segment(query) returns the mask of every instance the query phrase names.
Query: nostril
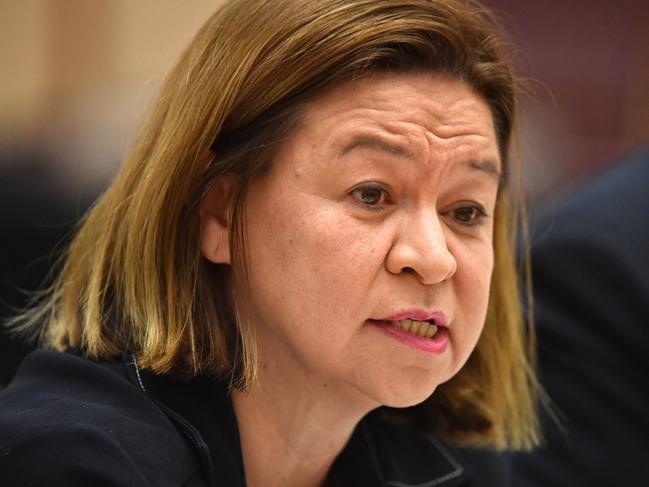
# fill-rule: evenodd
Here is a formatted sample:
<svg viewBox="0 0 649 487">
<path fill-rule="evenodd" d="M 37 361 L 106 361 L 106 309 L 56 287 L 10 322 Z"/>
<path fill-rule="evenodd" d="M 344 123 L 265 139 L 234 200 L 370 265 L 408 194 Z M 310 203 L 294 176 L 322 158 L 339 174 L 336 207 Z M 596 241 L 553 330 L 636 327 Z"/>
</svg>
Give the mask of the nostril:
<svg viewBox="0 0 649 487">
<path fill-rule="evenodd" d="M 407 273 L 413 273 L 416 271 L 411 267 L 404 267 L 403 269 L 402 267 L 402 272 Z"/>
</svg>

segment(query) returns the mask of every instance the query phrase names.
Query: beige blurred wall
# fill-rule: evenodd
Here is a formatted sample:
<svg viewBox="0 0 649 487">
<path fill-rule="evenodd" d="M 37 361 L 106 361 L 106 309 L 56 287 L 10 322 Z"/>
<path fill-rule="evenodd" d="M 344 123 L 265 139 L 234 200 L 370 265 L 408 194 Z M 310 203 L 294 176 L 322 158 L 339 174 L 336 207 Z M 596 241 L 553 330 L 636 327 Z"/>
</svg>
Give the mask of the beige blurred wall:
<svg viewBox="0 0 649 487">
<path fill-rule="evenodd" d="M 0 128 L 2 135 L 8 131 L 23 130 L 38 117 L 47 101 L 46 93 L 48 82 L 47 66 L 48 62 L 47 43 L 45 32 L 48 24 L 48 13 L 43 0 L 26 0 L 21 2 L 3 1 L 0 5 Z"/>
<path fill-rule="evenodd" d="M 0 0 L 0 143 L 5 151 L 38 144 L 61 169 L 61 179 L 84 177 L 101 181 L 112 174 L 123 153 L 127 150 L 136 128 L 166 72 L 200 26 L 221 2 L 214 0 Z"/>
</svg>

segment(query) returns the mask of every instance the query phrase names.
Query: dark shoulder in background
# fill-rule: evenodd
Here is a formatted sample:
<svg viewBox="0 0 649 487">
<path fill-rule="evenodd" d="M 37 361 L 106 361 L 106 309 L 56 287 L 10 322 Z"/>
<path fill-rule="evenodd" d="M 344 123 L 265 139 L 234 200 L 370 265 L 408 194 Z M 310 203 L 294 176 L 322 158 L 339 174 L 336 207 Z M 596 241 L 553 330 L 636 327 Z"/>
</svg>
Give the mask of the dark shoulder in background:
<svg viewBox="0 0 649 487">
<path fill-rule="evenodd" d="M 540 379 L 551 398 L 563 425 L 560 429 L 548 416 L 542 417 L 547 444 L 532 453 L 514 455 L 512 464 L 514 485 L 567 487 L 574 486 L 646 485 L 649 480 L 649 383 L 645 375 L 649 367 L 649 201 L 649 146 L 621 160 L 584 184 L 558 203 L 551 206 L 536 223 L 532 235 L 532 262 L 540 373 Z"/>
</svg>

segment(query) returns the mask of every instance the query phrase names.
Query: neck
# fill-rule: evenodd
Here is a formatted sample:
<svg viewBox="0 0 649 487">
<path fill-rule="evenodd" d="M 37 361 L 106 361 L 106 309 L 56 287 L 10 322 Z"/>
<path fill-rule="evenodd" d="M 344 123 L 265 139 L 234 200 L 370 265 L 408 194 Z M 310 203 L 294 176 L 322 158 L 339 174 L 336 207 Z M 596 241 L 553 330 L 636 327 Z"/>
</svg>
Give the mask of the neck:
<svg viewBox="0 0 649 487">
<path fill-rule="evenodd" d="M 252 388 L 244 392 L 233 392 L 232 398 L 238 424 L 247 485 L 251 487 L 321 487 L 325 485 L 328 474 L 335 459 L 345 446 L 358 422 L 371 408 L 366 404 L 353 407 L 352 402 L 343 400 L 340 394 L 327 384 L 314 384 L 313 379 L 295 382 L 284 376 L 275 381 L 267 369 L 260 368 L 259 379 Z"/>
</svg>

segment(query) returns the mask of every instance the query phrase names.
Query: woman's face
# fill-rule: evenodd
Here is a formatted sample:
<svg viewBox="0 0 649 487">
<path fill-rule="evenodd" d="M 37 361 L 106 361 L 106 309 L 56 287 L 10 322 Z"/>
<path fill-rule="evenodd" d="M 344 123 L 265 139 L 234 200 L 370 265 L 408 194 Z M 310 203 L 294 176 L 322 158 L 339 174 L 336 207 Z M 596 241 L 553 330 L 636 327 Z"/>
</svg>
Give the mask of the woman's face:
<svg viewBox="0 0 649 487">
<path fill-rule="evenodd" d="M 272 374 L 294 387 L 324 387 L 374 405 L 409 406 L 422 401 L 460 369 L 477 343 L 486 315 L 493 260 L 493 217 L 499 183 L 500 159 L 488 104 L 464 83 L 429 74 L 387 75 L 351 82 L 326 92 L 306 105 L 301 126 L 280 146 L 271 171 L 250 185 L 247 203 L 247 233 L 251 270 L 252 307 L 263 374 Z M 419 334 L 434 334 L 430 339 L 413 334 L 412 326 L 420 327 Z"/>
</svg>

